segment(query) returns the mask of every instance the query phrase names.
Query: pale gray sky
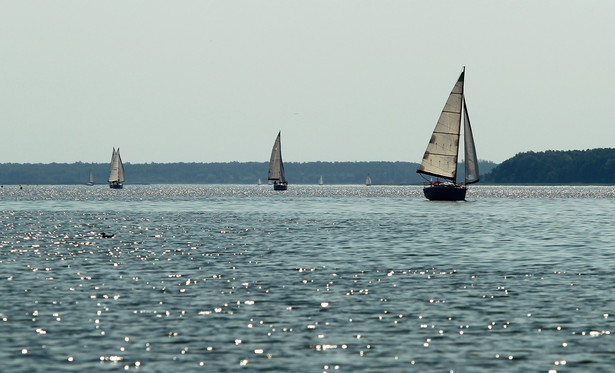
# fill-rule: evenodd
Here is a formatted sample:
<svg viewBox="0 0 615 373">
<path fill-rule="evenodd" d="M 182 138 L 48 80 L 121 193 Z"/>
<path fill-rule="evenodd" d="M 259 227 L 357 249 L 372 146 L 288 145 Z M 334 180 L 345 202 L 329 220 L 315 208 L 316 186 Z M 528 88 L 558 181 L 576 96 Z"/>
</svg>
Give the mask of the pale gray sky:
<svg viewBox="0 0 615 373">
<path fill-rule="evenodd" d="M 283 158 L 288 162 L 323 161 L 420 161 L 442 107 L 463 66 L 466 66 L 466 96 L 479 158 L 500 162 L 522 151 L 562 150 L 615 147 L 615 110 L 613 104 L 615 81 L 615 0 L 439 1 L 382 0 L 164 1 L 0 1 L 0 163 L 109 162 L 113 147 L 120 147 L 124 162 L 190 162 L 267 161 L 277 132 L 281 129 Z"/>
</svg>

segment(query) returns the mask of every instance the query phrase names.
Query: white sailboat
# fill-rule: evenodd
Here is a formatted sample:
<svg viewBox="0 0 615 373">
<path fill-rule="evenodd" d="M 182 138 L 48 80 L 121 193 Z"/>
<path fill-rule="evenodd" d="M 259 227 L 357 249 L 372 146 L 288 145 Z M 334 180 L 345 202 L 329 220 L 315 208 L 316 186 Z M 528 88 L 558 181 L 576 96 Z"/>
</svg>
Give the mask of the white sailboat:
<svg viewBox="0 0 615 373">
<path fill-rule="evenodd" d="M 417 172 L 424 175 L 429 175 L 437 177 L 437 181 L 429 181 L 429 185 L 424 188 L 425 197 L 431 200 L 444 200 L 455 201 L 464 200 L 468 185 L 479 181 L 478 161 L 464 94 L 465 67 L 453 88 L 443 109 L 432 135 L 419 168 Z M 461 123 L 462 111 L 464 119 L 465 179 L 463 183 L 457 183 L 458 156 L 461 130 Z M 438 179 L 445 179 L 444 183 Z"/>
<path fill-rule="evenodd" d="M 318 183 L 319 185 L 323 185 L 323 176 L 321 175 Z"/>
<path fill-rule="evenodd" d="M 372 182 L 371 178 L 368 174 L 365 181 L 365 185 L 367 186 L 371 186 Z"/>
<path fill-rule="evenodd" d="M 119 189 L 123 188 L 124 176 L 124 169 L 123 164 L 120 157 L 119 148 L 116 151 L 113 147 L 112 160 L 111 158 L 109 178 L 108 180 L 110 188 Z"/>
<path fill-rule="evenodd" d="M 90 185 L 94 185 L 94 179 L 93 172 L 90 168 L 89 175 L 89 177 L 87 185 L 92 186 Z"/>
<path fill-rule="evenodd" d="M 288 184 L 285 174 L 284 167 L 281 154 L 281 142 L 280 138 L 281 134 L 281 130 L 277 136 L 272 149 L 269 166 L 268 176 L 268 180 L 273 181 L 274 190 L 280 191 L 287 190 Z"/>
</svg>

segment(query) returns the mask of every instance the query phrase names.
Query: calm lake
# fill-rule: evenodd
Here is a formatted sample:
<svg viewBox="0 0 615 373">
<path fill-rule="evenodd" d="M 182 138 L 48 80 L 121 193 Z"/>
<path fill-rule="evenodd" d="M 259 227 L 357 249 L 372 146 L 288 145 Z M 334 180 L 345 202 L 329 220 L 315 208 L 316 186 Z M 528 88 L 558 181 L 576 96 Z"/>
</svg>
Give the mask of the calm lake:
<svg viewBox="0 0 615 373">
<path fill-rule="evenodd" d="M 615 186 L 472 186 L 465 202 L 429 202 L 419 186 L 290 186 L 287 192 L 273 192 L 271 186 L 241 185 L 128 185 L 122 190 L 111 190 L 106 186 L 4 186 L 0 191 L 0 358 L 3 372 L 96 371 L 186 372 L 606 372 L 615 369 L 615 341 L 611 334 L 615 317 L 615 230 L 611 221 L 615 207 Z"/>
</svg>

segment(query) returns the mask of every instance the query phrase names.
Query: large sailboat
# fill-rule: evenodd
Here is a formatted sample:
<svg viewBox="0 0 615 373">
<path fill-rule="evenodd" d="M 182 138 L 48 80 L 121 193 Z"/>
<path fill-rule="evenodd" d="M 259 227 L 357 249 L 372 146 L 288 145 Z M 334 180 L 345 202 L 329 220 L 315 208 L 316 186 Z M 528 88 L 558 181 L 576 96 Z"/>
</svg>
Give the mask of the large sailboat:
<svg viewBox="0 0 615 373">
<path fill-rule="evenodd" d="M 285 174 L 284 167 L 281 154 L 281 143 L 280 139 L 281 131 L 280 131 L 277 136 L 272 149 L 269 166 L 268 176 L 268 180 L 273 181 L 274 190 L 279 191 L 287 190 L 288 184 Z"/>
<path fill-rule="evenodd" d="M 464 200 L 468 185 L 479 181 L 478 161 L 464 94 L 465 66 L 462 72 L 453 88 L 443 109 L 432 135 L 417 173 L 438 177 L 435 181 L 427 180 L 429 184 L 424 187 L 424 196 L 430 200 L 438 200 L 457 201 Z M 465 178 L 464 183 L 457 183 L 458 156 L 460 139 L 462 112 L 464 120 Z"/>
<path fill-rule="evenodd" d="M 108 180 L 110 188 L 119 189 L 123 188 L 124 176 L 124 169 L 123 164 L 120 157 L 119 148 L 117 150 L 113 147 L 112 160 L 111 158 L 109 178 Z"/>
</svg>

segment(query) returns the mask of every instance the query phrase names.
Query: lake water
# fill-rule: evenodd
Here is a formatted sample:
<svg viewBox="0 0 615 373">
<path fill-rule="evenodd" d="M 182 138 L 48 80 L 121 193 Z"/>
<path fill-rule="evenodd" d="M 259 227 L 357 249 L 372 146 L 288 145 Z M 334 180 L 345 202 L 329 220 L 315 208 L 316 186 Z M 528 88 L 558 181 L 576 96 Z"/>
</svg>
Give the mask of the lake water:
<svg viewBox="0 0 615 373">
<path fill-rule="evenodd" d="M 7 186 L 0 189 L 0 358 L 3 372 L 87 371 L 322 372 L 603 372 L 615 370 L 615 341 L 611 333 L 615 316 L 615 230 L 611 221 L 615 207 L 615 187 L 548 187 L 472 186 L 466 202 L 431 202 L 424 199 L 420 186 L 290 186 L 288 192 L 273 192 L 270 186 L 226 185 L 128 185 L 121 191 L 102 186 Z M 104 239 L 101 232 L 116 236 Z"/>
</svg>

